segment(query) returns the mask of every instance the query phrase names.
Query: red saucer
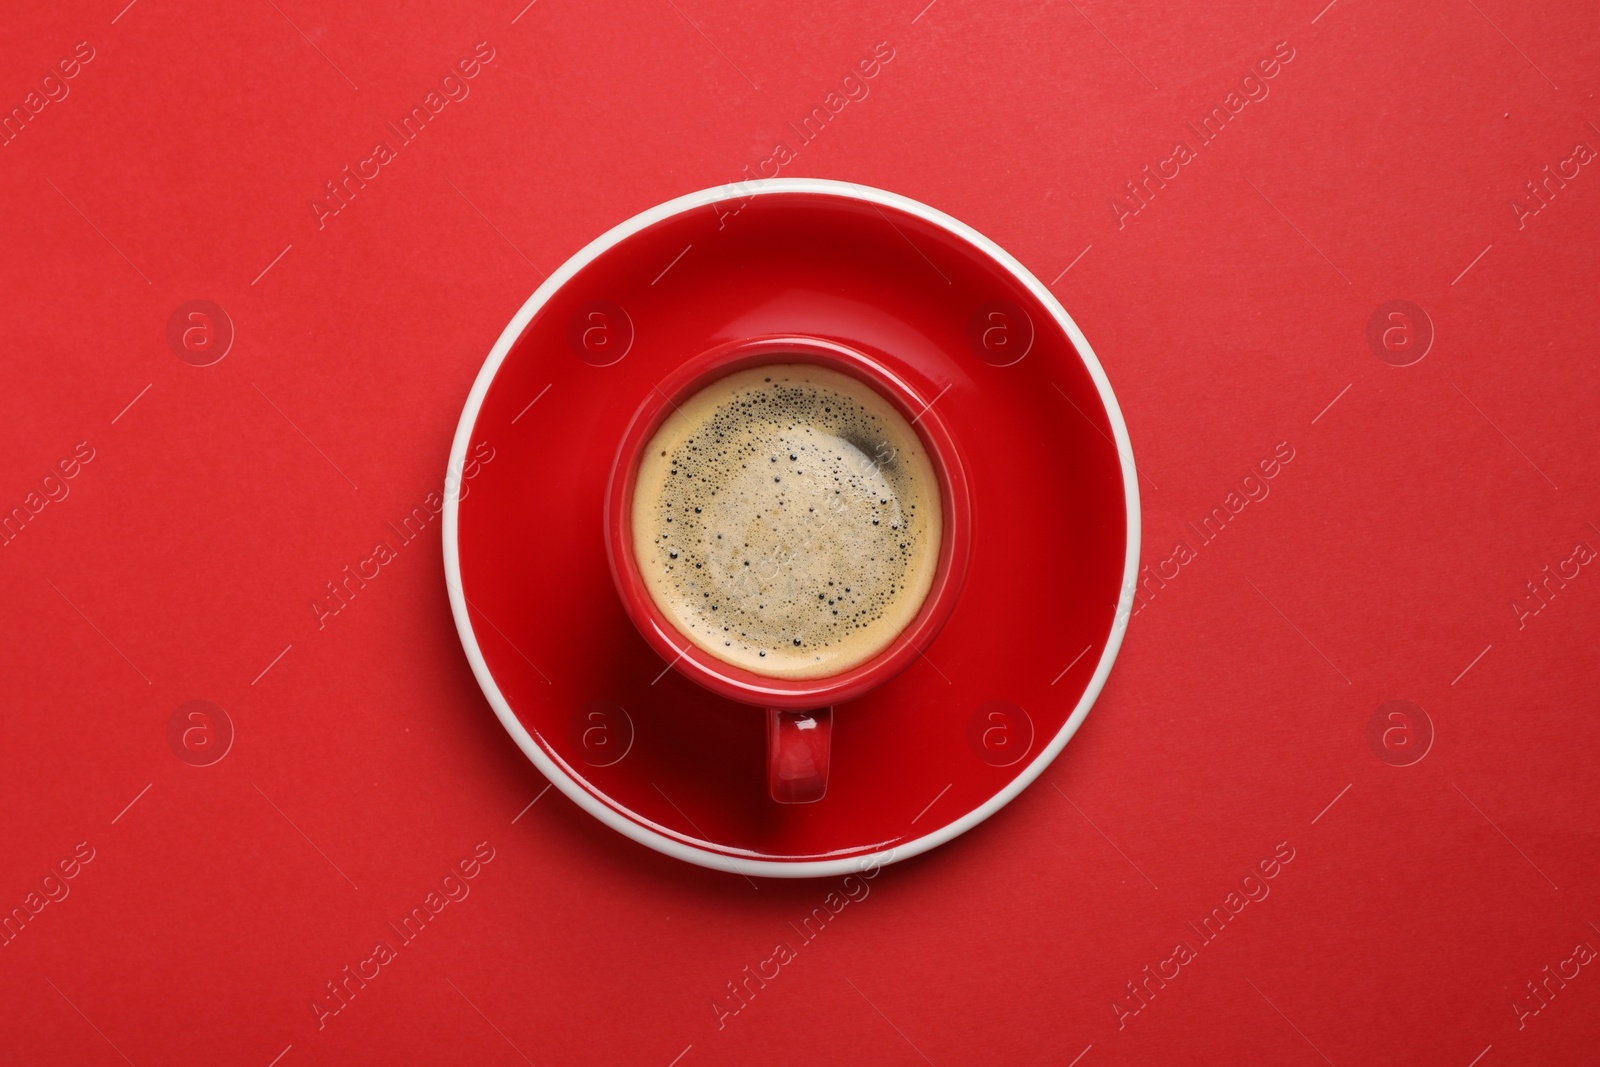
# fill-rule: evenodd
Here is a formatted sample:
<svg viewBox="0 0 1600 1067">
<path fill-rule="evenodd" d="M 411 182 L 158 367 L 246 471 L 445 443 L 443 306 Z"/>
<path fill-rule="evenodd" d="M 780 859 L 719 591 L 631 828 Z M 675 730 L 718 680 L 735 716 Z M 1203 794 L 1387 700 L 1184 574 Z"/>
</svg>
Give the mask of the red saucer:
<svg viewBox="0 0 1600 1067">
<path fill-rule="evenodd" d="M 1017 261 L 967 226 L 907 198 L 846 183 L 782 178 L 703 191 L 653 208 L 594 241 L 544 283 L 507 327 L 473 386 L 451 452 L 451 473 L 444 528 L 445 570 L 459 633 L 484 693 L 524 752 L 574 801 L 629 837 L 687 861 L 753 875 L 834 875 L 916 854 L 966 831 L 1019 793 L 1067 743 L 1105 681 L 1130 613 L 1139 530 L 1137 487 L 1126 429 L 1098 360 L 1060 305 Z M 766 796 L 764 712 L 713 696 L 670 669 L 629 623 L 609 575 L 601 521 L 607 475 L 626 424 L 647 393 L 679 363 L 715 345 L 761 334 L 801 334 L 835 340 L 874 355 L 934 401 L 965 459 L 972 492 L 973 538 L 967 581 L 953 615 L 920 661 L 883 687 L 836 709 L 829 793 L 815 805 L 777 805 Z"/>
</svg>

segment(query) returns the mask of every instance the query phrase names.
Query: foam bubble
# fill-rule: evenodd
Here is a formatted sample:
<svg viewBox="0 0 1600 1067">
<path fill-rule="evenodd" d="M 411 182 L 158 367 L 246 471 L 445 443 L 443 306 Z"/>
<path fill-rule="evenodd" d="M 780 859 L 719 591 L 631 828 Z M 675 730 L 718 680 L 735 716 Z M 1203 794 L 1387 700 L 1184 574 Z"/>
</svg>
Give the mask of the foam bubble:
<svg viewBox="0 0 1600 1067">
<path fill-rule="evenodd" d="M 634 550 L 648 589 L 659 609 L 698 647 L 736 666 L 775 678 L 815 678 L 839 673 L 876 656 L 912 621 L 932 584 L 942 527 L 938 481 L 921 440 L 900 412 L 869 386 L 841 372 L 808 364 L 779 364 L 734 372 L 697 392 L 668 416 L 643 452 L 632 502 Z"/>
</svg>

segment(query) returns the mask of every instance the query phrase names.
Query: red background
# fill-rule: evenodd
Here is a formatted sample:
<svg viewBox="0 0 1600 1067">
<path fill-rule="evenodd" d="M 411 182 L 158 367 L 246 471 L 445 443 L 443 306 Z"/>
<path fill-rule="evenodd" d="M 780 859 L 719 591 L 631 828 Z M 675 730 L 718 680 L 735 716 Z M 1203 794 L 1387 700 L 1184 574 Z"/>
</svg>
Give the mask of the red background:
<svg viewBox="0 0 1600 1067">
<path fill-rule="evenodd" d="M 95 857 L 0 950 L 1 1060 L 24 1063 L 680 1062 L 1400 1062 L 1444 1065 L 1583 1062 L 1600 1034 L 1600 975 L 1585 967 L 1520 1024 L 1512 1002 L 1584 941 L 1600 948 L 1594 763 L 1600 582 L 1587 567 L 1521 620 L 1511 601 L 1582 542 L 1598 548 L 1594 244 L 1600 216 L 1591 163 L 1521 223 L 1509 203 L 1581 141 L 1600 149 L 1596 12 L 1587 4 L 1279 2 L 1153 10 L 1095 4 L 746 7 L 651 0 L 602 13 L 568 4 L 111 3 L 13 6 L 0 50 L 0 104 L 8 113 L 85 39 L 95 55 L 0 151 L 0 506 L 9 514 L 80 441 L 95 454 L 0 552 L 4 746 L 0 904 L 9 914 L 82 841 Z M 1296 459 L 1135 616 L 1111 681 L 1078 737 L 1034 787 L 974 833 L 882 874 L 721 1030 L 711 1002 L 837 886 L 746 880 L 690 867 L 623 840 L 550 791 L 506 736 L 476 689 L 449 620 L 435 528 L 319 631 L 308 601 L 440 483 L 459 408 L 491 342 L 545 273 L 610 225 L 672 195 L 738 178 L 883 40 L 895 57 L 783 174 L 838 177 L 900 191 L 971 222 L 1048 281 L 1095 346 L 1120 397 L 1143 474 L 1145 562 L 1155 565 L 1281 441 Z M 495 56 L 428 128 L 320 230 L 308 203 L 481 40 Z M 320 1030 L 312 1001 L 483 840 L 495 851 L 470 888 Z M 1284 841 L 1295 859 L 1137 1014 L 1119 1019 L 1111 1004 Z M 193 298 L 220 304 L 238 335 L 221 363 L 190 367 L 167 345 L 167 317 Z M 199 768 L 174 757 L 167 722 L 194 698 L 223 706 L 238 736 L 222 761 Z M 1368 319 L 1396 298 L 1420 305 L 1436 333 L 1425 359 L 1396 369 L 1368 347 Z M 1424 708 L 1436 737 L 1420 763 L 1392 766 L 1368 740 L 1368 720 L 1397 698 Z M 1187 130 L 1282 40 L 1295 55 L 1210 145 Z M 1198 156 L 1119 229 L 1111 198 L 1181 138 Z"/>
</svg>

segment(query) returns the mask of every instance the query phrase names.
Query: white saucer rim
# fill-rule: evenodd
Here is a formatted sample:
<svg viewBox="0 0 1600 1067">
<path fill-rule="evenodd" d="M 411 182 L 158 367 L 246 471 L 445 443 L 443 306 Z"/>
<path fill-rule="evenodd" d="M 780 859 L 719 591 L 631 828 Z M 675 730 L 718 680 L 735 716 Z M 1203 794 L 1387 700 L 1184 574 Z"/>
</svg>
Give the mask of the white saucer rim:
<svg viewBox="0 0 1600 1067">
<path fill-rule="evenodd" d="M 823 178 L 777 178 L 719 185 L 680 196 L 645 210 L 602 234 L 568 259 L 537 288 L 502 331 L 474 381 L 455 432 L 447 466 L 442 543 L 447 590 L 454 620 L 472 671 L 501 724 L 540 771 L 571 800 L 610 828 L 656 851 L 696 865 L 746 875 L 787 878 L 812 878 L 844 875 L 907 859 L 950 841 L 999 811 L 1037 778 L 1073 737 L 1101 692 L 1123 641 L 1132 611 L 1139 557 L 1141 508 L 1133 452 L 1124 417 L 1103 368 L 1086 337 L 1049 289 L 1003 248 L 967 224 L 919 201 L 874 187 Z M 722 201 L 780 193 L 825 195 L 894 208 L 939 227 L 985 254 L 1026 288 L 1066 332 L 1094 382 L 1109 419 L 1123 477 L 1127 538 L 1123 577 L 1113 623 L 1091 679 L 1066 722 L 1021 772 L 982 805 L 922 836 L 881 851 L 836 859 L 783 861 L 738 858 L 673 839 L 632 820 L 595 797 L 545 753 L 514 713 L 487 665 L 470 619 L 461 578 L 458 544 L 458 511 L 461 474 L 485 396 L 502 364 L 533 317 L 578 272 L 626 238 L 669 218 Z"/>
</svg>

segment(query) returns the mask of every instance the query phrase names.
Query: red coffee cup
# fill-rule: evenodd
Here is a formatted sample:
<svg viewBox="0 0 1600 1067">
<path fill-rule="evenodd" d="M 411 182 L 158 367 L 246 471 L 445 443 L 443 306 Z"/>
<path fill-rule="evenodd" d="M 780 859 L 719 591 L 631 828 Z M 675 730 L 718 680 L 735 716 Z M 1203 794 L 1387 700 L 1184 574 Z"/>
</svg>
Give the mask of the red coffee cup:
<svg viewBox="0 0 1600 1067">
<path fill-rule="evenodd" d="M 827 789 L 833 708 L 889 681 L 922 655 L 954 609 L 965 576 L 971 532 L 970 496 L 959 452 L 933 402 L 874 357 L 835 342 L 814 337 L 768 336 L 727 343 L 690 359 L 661 382 L 643 400 L 623 436 L 613 462 L 604 505 L 604 534 L 612 575 L 623 606 L 642 636 L 671 667 L 717 696 L 766 710 L 767 778 L 771 799 L 784 804 L 820 801 Z M 938 480 L 942 512 L 941 538 L 932 584 L 912 621 L 875 657 L 831 676 L 800 679 L 777 678 L 747 671 L 706 652 L 679 631 L 652 599 L 634 553 L 631 509 L 642 451 L 676 405 L 726 375 L 757 366 L 812 363 L 853 377 L 871 387 L 898 410 L 918 433 Z"/>
</svg>

